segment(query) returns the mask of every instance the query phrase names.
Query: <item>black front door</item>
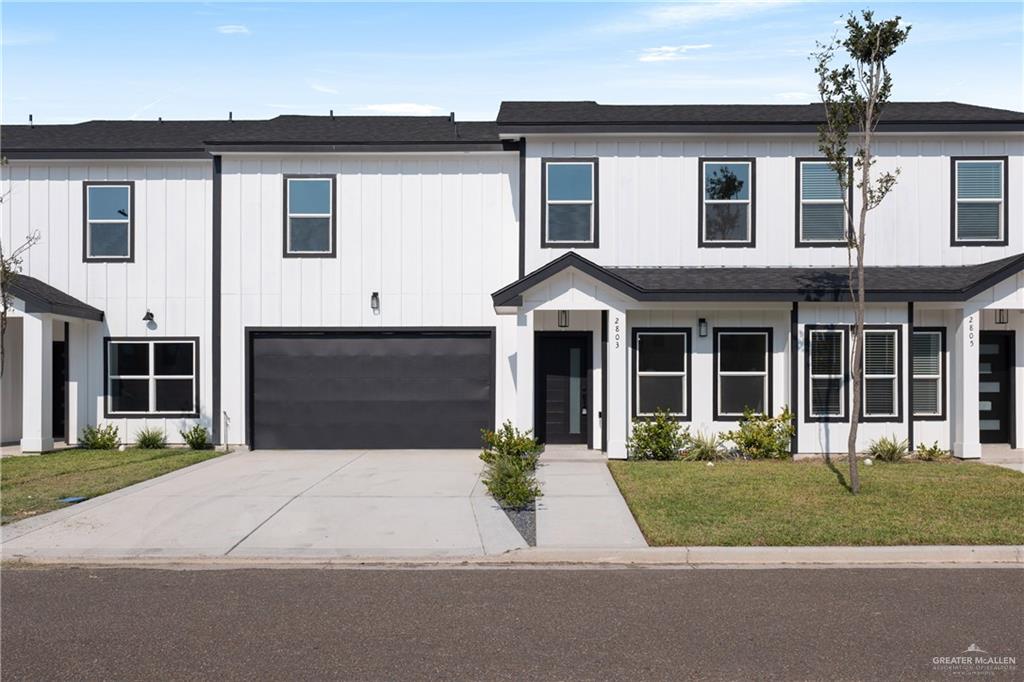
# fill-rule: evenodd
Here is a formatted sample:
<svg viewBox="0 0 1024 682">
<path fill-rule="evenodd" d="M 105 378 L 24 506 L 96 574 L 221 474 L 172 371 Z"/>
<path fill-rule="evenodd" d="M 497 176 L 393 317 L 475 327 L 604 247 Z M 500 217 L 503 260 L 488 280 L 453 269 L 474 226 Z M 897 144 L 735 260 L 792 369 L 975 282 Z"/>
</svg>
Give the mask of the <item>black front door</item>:
<svg viewBox="0 0 1024 682">
<path fill-rule="evenodd" d="M 979 362 L 979 426 L 981 443 L 1009 443 L 1012 425 L 1013 390 L 1010 359 L 1012 351 L 1012 333 L 999 331 L 982 331 L 980 335 Z"/>
<path fill-rule="evenodd" d="M 589 442 L 589 377 L 591 366 L 591 333 L 553 332 L 538 334 L 536 346 L 536 407 L 537 422 L 536 435 L 540 441 L 553 444 L 572 443 L 585 444 Z"/>
<path fill-rule="evenodd" d="M 66 437 L 67 373 L 67 343 L 63 341 L 54 341 L 52 348 L 52 437 L 63 441 Z"/>
</svg>

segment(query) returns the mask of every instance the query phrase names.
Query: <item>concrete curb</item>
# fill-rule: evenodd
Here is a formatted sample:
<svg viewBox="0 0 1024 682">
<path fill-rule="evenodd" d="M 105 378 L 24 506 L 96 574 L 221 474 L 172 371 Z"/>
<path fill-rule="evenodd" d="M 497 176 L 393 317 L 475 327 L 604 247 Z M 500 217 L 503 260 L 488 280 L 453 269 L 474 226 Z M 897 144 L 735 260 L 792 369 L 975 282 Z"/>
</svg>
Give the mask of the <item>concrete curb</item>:
<svg viewBox="0 0 1024 682">
<path fill-rule="evenodd" d="M 691 568 L 914 568 L 1024 568 L 1024 545 L 1002 546 L 905 546 L 883 547 L 669 547 L 626 549 L 580 549 L 530 548 L 513 550 L 500 555 L 468 556 L 361 556 L 247 557 L 201 556 L 132 556 L 4 557 L 5 568 L 70 566 L 183 569 L 300 568 L 401 568 L 417 569 L 496 568 Z"/>
</svg>

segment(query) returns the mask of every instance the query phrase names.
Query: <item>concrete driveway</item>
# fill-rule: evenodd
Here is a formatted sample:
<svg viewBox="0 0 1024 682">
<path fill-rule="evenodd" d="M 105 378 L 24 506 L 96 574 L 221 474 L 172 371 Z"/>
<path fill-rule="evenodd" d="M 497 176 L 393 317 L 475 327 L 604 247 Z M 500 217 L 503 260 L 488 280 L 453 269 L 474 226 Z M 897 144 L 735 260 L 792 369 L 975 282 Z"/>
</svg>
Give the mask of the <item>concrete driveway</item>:
<svg viewBox="0 0 1024 682">
<path fill-rule="evenodd" d="M 458 450 L 376 451 L 261 451 L 230 454 L 61 510 L 3 527 L 3 558 L 227 557 L 297 558 L 468 556 L 499 553 L 527 546 L 499 507 L 487 496 L 479 477 L 483 468 L 476 451 Z"/>
</svg>

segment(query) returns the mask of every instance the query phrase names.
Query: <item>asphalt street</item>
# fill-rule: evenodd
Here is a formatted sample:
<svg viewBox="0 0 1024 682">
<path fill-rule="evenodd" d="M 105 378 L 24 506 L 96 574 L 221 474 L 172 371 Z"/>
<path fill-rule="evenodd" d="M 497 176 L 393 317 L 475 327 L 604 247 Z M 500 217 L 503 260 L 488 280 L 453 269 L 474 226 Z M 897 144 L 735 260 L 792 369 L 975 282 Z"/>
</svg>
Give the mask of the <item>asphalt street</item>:
<svg viewBox="0 0 1024 682">
<path fill-rule="evenodd" d="M 103 568 L 5 568 L 2 574 L 2 676 L 4 680 L 393 680 L 418 679 L 517 680 L 546 679 L 960 679 L 934 660 L 959 655 L 973 645 L 992 656 L 1015 657 L 1016 670 L 1000 668 L 982 679 L 1024 678 L 1024 571 L 1013 569 L 680 570 L 672 569 L 503 569 L 429 570 L 323 569 L 174 570 Z"/>
</svg>

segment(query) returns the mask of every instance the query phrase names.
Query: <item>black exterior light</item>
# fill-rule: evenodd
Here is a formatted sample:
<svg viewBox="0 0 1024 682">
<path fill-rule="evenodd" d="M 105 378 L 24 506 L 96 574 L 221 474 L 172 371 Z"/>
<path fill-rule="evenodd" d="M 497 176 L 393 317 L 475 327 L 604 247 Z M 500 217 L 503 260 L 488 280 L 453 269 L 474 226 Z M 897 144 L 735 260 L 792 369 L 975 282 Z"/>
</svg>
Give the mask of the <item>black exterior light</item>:
<svg viewBox="0 0 1024 682">
<path fill-rule="evenodd" d="M 155 318 L 153 314 L 148 308 L 145 314 L 142 319 L 145 322 L 153 322 Z"/>
<path fill-rule="evenodd" d="M 700 337 L 706 337 L 708 333 L 708 326 L 706 318 L 699 318 L 698 323 L 698 333 Z"/>
<path fill-rule="evenodd" d="M 560 328 L 567 328 L 569 325 L 569 311 L 565 310 L 558 310 L 557 326 Z"/>
<path fill-rule="evenodd" d="M 371 295 L 370 300 L 370 307 L 375 313 L 379 312 L 380 306 L 380 297 L 379 292 L 374 291 Z"/>
<path fill-rule="evenodd" d="M 1009 311 L 1006 309 L 997 309 L 995 312 L 995 319 L 997 324 L 1008 324 L 1009 320 Z"/>
</svg>

